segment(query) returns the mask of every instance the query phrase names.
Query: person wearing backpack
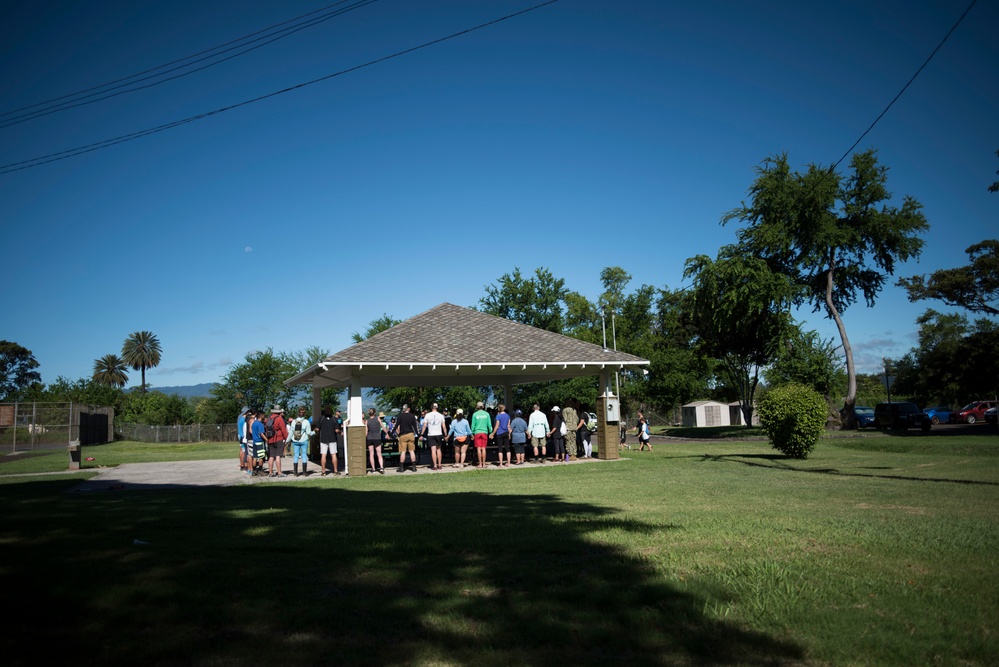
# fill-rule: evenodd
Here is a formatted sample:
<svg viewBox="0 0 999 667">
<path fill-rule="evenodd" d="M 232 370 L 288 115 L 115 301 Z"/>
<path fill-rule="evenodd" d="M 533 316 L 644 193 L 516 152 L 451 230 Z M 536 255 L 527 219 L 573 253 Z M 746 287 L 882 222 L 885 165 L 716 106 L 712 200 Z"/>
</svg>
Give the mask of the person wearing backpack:
<svg viewBox="0 0 999 667">
<path fill-rule="evenodd" d="M 282 475 L 282 459 L 284 455 L 285 445 L 288 435 L 287 427 L 283 415 L 284 411 L 280 405 L 275 405 L 264 424 L 265 434 L 268 445 L 268 471 L 270 477 L 278 477 Z"/>
<path fill-rule="evenodd" d="M 292 444 L 293 456 L 293 467 L 295 476 L 307 475 L 308 449 L 311 437 L 314 433 L 311 427 L 311 422 L 305 415 L 305 408 L 301 406 L 298 410 L 298 416 L 289 424 L 286 442 Z M 299 470 L 299 462 L 300 458 L 302 467 L 301 474 Z"/>
</svg>

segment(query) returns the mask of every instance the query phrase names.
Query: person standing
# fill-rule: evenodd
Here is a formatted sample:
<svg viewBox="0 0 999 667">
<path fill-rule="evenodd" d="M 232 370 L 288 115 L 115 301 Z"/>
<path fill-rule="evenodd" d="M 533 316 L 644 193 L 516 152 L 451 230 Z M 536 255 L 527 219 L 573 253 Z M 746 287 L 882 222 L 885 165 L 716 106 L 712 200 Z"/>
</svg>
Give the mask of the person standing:
<svg viewBox="0 0 999 667">
<path fill-rule="evenodd" d="M 564 441 L 564 435 L 561 431 L 564 424 L 559 406 L 553 406 L 552 411 L 554 414 L 551 424 L 551 428 L 548 433 L 547 437 L 551 441 L 553 452 L 553 462 L 560 463 L 569 461 L 565 450 Z"/>
<path fill-rule="evenodd" d="M 643 451 L 647 445 L 650 452 L 652 451 L 652 447 L 650 437 L 649 423 L 640 410 L 637 415 L 639 416 L 637 427 L 639 440 L 641 444 L 639 451 Z"/>
<path fill-rule="evenodd" d="M 248 439 L 251 444 L 250 452 L 251 458 L 248 463 L 250 469 L 247 471 L 253 476 L 263 475 L 263 464 L 267 454 L 267 439 L 265 431 L 264 416 L 264 412 L 261 409 L 251 416 L 247 423 L 251 434 Z"/>
<path fill-rule="evenodd" d="M 369 408 L 366 424 L 366 443 L 372 472 L 377 472 L 384 475 L 384 462 L 382 454 L 382 442 L 386 435 L 386 430 L 383 421 L 377 416 L 374 408 Z"/>
<path fill-rule="evenodd" d="M 251 410 L 249 406 L 243 406 L 237 419 L 236 432 L 237 441 L 240 446 L 239 455 L 240 471 L 245 471 L 247 468 L 247 441 L 246 424 L 247 416 Z"/>
<path fill-rule="evenodd" d="M 280 405 L 275 405 L 265 423 L 265 433 L 268 445 L 268 468 L 270 477 L 277 477 L 283 475 L 282 469 L 282 459 L 284 455 L 285 445 L 288 435 L 286 424 L 283 416 L 284 412 Z"/>
<path fill-rule="evenodd" d="M 524 465 L 525 449 L 528 439 L 528 424 L 522 417 L 522 410 L 516 409 L 514 418 L 510 422 L 511 443 L 513 447 L 516 458 L 514 465 Z"/>
<path fill-rule="evenodd" d="M 502 467 L 511 465 L 510 443 L 510 415 L 506 412 L 503 404 L 497 405 L 497 412 L 491 436 L 496 444 L 498 453 L 498 466 Z M 504 457 L 507 462 L 504 464 Z"/>
<path fill-rule="evenodd" d="M 533 450 L 533 460 L 537 460 L 539 448 L 541 452 L 540 462 L 545 464 L 546 452 L 546 435 L 550 429 L 549 423 L 546 415 L 540 411 L 539 404 L 535 403 L 533 406 L 533 411 L 529 419 L 528 424 Z"/>
<path fill-rule="evenodd" d="M 321 476 L 327 476 L 326 460 L 328 452 L 331 458 L 334 476 L 339 476 L 338 465 L 338 450 L 340 427 L 338 420 L 330 412 L 330 405 L 323 406 L 317 430 L 319 434 L 320 450 Z"/>
<path fill-rule="evenodd" d="M 476 411 L 473 413 L 471 421 L 471 430 L 477 457 L 477 468 L 486 468 L 487 445 L 492 429 L 492 421 L 490 415 L 484 408 L 483 402 L 479 401 L 476 405 Z"/>
<path fill-rule="evenodd" d="M 315 434 L 311 426 L 311 422 L 306 416 L 305 407 L 299 407 L 297 416 L 289 425 L 286 442 L 292 444 L 293 456 L 293 468 L 295 476 L 307 475 L 308 449 L 310 442 L 310 437 Z M 302 467 L 301 474 L 299 470 L 299 463 L 300 459 Z"/>
<path fill-rule="evenodd" d="M 442 470 L 442 452 L 445 429 L 445 423 L 444 418 L 438 410 L 438 404 L 433 402 L 431 411 L 426 415 L 421 433 L 430 448 L 432 461 L 432 470 Z"/>
<path fill-rule="evenodd" d="M 415 447 L 415 439 L 419 429 L 417 419 L 415 415 L 411 413 L 408 404 L 402 405 L 402 412 L 398 415 L 396 423 L 396 432 L 400 457 L 398 472 L 404 472 L 406 468 L 405 460 L 407 451 L 409 453 L 412 463 L 412 471 L 416 473 L 417 465 Z"/>
<path fill-rule="evenodd" d="M 472 432 L 469 423 L 465 418 L 462 408 L 457 408 L 449 429 L 448 436 L 453 439 L 454 453 L 455 463 L 453 467 L 460 469 L 464 467 L 467 450 L 472 436 Z"/>
<path fill-rule="evenodd" d="M 577 460 L 577 431 L 579 419 L 575 406 L 579 403 L 573 398 L 562 412 L 562 418 L 566 428 L 565 438 L 564 439 L 566 451 L 571 461 Z"/>
</svg>

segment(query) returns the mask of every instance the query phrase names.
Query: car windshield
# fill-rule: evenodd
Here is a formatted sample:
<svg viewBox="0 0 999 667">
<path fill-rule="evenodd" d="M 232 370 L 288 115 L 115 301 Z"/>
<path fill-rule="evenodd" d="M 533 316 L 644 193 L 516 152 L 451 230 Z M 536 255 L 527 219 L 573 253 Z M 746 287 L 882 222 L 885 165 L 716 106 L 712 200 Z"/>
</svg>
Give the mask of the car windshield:
<svg viewBox="0 0 999 667">
<path fill-rule="evenodd" d="M 875 411 L 871 408 L 867 407 L 856 407 L 854 410 L 855 414 L 864 415 L 873 415 Z"/>
<path fill-rule="evenodd" d="M 962 410 L 970 410 L 975 408 L 978 404 L 978 402 L 972 402 L 962 408 Z"/>
</svg>

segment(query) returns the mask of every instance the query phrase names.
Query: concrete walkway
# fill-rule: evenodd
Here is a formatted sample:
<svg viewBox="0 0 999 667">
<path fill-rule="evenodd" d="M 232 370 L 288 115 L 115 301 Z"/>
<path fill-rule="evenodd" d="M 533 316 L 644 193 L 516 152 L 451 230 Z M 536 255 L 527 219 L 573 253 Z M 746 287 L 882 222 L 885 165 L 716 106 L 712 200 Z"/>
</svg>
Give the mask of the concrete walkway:
<svg viewBox="0 0 999 667">
<path fill-rule="evenodd" d="M 215 486 L 231 486 L 251 484 L 292 483 L 297 481 L 322 479 L 325 483 L 340 484 L 347 480 L 347 476 L 336 477 L 330 474 L 322 478 L 318 464 L 309 464 L 309 475 L 294 477 L 290 458 L 285 458 L 282 468 L 285 473 L 279 477 L 252 477 L 239 470 L 237 461 L 234 459 L 173 462 L 124 464 L 116 467 L 99 469 L 99 474 L 75 487 L 71 492 L 85 492 Z M 419 466 L 417 472 L 407 471 L 399 474 L 396 466 L 386 468 L 384 477 L 399 476 L 412 477 L 433 474 L 459 473 L 477 469 L 475 465 L 467 465 L 462 469 L 455 468 L 450 464 L 445 464 L 443 470 L 433 471 L 426 465 Z M 523 465 L 500 468 L 492 461 L 484 470 L 499 473 L 508 470 L 583 464 L 595 462 L 600 459 L 593 458 L 564 463 L 527 463 Z"/>
</svg>

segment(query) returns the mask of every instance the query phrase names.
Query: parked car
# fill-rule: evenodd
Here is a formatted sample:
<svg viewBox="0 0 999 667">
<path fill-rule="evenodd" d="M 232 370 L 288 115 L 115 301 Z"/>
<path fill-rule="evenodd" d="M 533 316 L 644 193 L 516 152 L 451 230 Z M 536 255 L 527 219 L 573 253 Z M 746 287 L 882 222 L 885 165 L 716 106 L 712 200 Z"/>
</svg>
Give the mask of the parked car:
<svg viewBox="0 0 999 667">
<path fill-rule="evenodd" d="M 997 424 L 997 407 L 993 407 L 985 411 L 984 416 L 985 421 L 990 424 Z"/>
<path fill-rule="evenodd" d="M 947 423 L 952 420 L 952 411 L 949 407 L 939 406 L 926 408 L 922 411 L 931 419 L 932 424 Z"/>
<path fill-rule="evenodd" d="M 954 414 L 954 420 L 959 423 L 964 422 L 969 424 L 973 424 L 984 419 L 984 414 L 988 409 L 996 407 L 997 403 L 993 400 L 986 400 L 982 401 L 973 401 Z"/>
<path fill-rule="evenodd" d="M 854 412 L 858 428 L 862 428 L 872 426 L 874 425 L 875 412 L 874 409 L 866 406 L 854 406 Z"/>
<path fill-rule="evenodd" d="M 931 429 L 931 421 L 919 408 L 915 403 L 907 402 L 885 402 L 876 404 L 874 426 L 880 430 L 905 430 L 909 428 L 920 428 L 925 431 Z"/>
</svg>

